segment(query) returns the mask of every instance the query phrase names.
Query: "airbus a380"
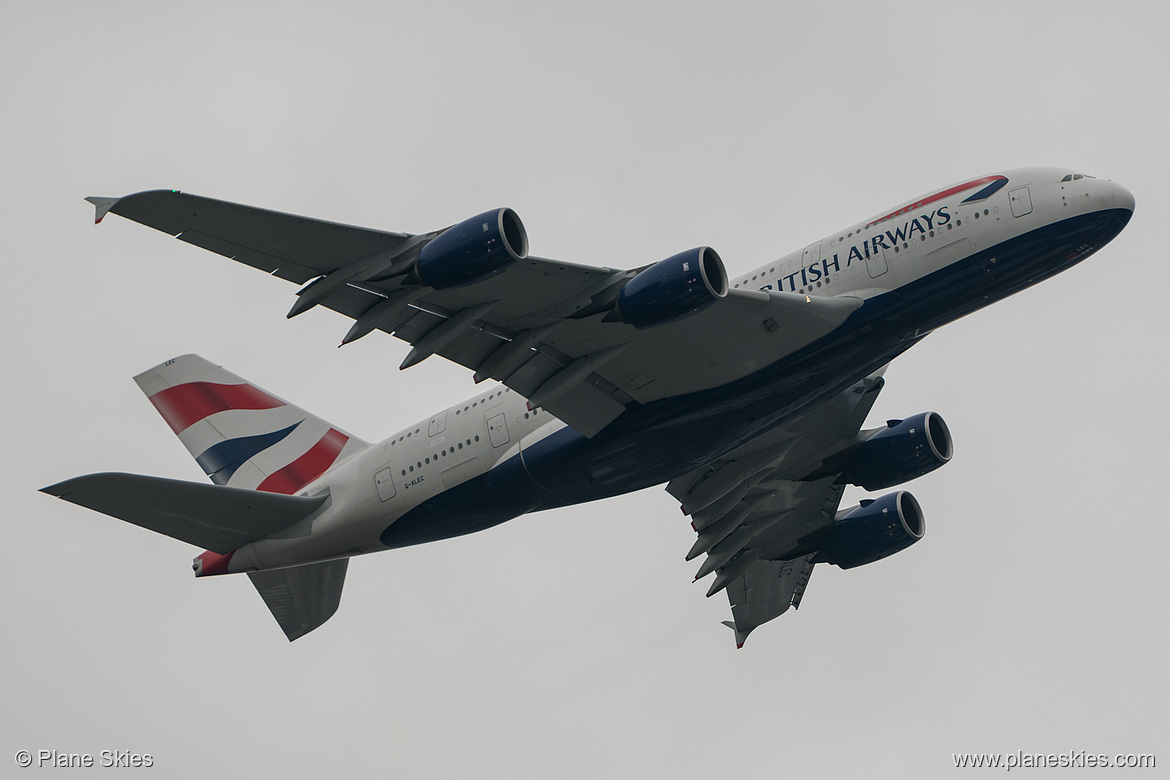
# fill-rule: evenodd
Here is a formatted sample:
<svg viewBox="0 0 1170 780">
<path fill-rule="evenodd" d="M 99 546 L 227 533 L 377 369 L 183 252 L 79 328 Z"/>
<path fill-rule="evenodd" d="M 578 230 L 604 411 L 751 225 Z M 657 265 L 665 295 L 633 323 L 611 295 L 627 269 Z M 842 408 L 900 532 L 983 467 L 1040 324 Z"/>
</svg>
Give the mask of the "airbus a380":
<svg viewBox="0 0 1170 780">
<path fill-rule="evenodd" d="M 857 567 L 899 552 L 924 537 L 924 513 L 910 493 L 899 490 L 841 509 L 846 484 L 882 492 L 948 463 L 953 442 L 943 419 L 931 411 L 864 430 L 887 364 L 936 328 L 1078 264 L 1118 235 L 1131 218 L 1135 198 L 1118 183 L 1063 169 L 1029 168 L 984 176 L 939 189 L 832 234 L 742 277 L 730 280 L 716 251 L 703 246 L 630 271 L 529 257 L 526 231 L 515 211 L 499 208 L 429 234 L 400 234 L 341 225 L 169 191 L 150 191 L 119 198 L 89 198 L 100 220 L 110 212 L 301 285 L 290 318 L 320 304 L 354 320 L 342 344 L 381 330 L 412 344 L 403 369 L 438 354 L 500 383 L 462 404 L 436 413 L 372 445 L 192 354 L 172 359 L 136 377 L 136 382 L 214 484 L 115 473 L 87 474 L 43 489 L 52 495 L 205 548 L 193 561 L 196 577 L 246 571 L 290 641 L 322 625 L 338 607 L 349 557 L 467 534 L 527 513 L 613 496 L 666 482 L 697 534 L 687 559 L 703 557 L 695 578 L 712 577 L 707 596 L 727 592 L 738 647 L 753 629 L 799 604 L 816 563 Z"/>
</svg>

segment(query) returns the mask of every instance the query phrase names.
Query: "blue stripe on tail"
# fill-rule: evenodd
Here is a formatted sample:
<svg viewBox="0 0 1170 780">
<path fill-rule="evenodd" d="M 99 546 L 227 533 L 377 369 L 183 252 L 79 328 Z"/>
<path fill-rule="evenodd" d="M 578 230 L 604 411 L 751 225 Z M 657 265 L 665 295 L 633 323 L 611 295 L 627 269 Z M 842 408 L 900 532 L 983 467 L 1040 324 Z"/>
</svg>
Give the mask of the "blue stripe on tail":
<svg viewBox="0 0 1170 780">
<path fill-rule="evenodd" d="M 225 440 L 211 447 L 195 459 L 214 483 L 222 485 L 226 484 L 238 468 L 258 454 L 286 438 L 301 424 L 303 420 L 284 429 L 270 433 Z"/>
</svg>

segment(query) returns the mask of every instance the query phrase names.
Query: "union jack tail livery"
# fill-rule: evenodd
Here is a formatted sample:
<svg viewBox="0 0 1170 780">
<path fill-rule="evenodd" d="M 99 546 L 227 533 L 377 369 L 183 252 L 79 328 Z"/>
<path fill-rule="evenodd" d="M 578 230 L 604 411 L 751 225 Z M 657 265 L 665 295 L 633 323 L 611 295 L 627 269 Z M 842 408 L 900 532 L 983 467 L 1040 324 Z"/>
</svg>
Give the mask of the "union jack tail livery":
<svg viewBox="0 0 1170 780">
<path fill-rule="evenodd" d="M 75 478 L 44 489 L 49 494 L 206 549 L 192 561 L 196 577 L 245 571 L 290 641 L 312 630 L 333 615 L 340 601 L 348 560 L 331 556 L 301 565 L 262 564 L 252 544 L 275 534 L 303 538 L 311 535 L 313 521 L 328 510 L 332 498 L 329 486 L 309 486 L 333 467 L 368 449 L 368 444 L 196 355 L 183 355 L 136 376 L 135 381 L 215 485 L 130 474 L 102 473 Z"/>
<path fill-rule="evenodd" d="M 367 448 L 368 444 L 198 356 L 184 354 L 136 376 L 134 380 L 207 475 L 216 484 L 275 493 L 294 494 L 341 461 Z"/>
</svg>

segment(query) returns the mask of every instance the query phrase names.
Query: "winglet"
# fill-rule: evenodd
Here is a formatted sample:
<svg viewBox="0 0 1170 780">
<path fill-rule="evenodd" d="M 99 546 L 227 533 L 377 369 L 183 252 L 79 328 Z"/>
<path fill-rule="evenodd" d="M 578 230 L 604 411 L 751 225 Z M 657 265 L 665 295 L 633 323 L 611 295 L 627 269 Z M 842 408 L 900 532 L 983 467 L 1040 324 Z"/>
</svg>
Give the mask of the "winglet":
<svg viewBox="0 0 1170 780">
<path fill-rule="evenodd" d="M 94 224 L 99 224 L 105 216 L 120 199 L 120 198 L 97 197 L 91 196 L 84 199 L 95 206 L 95 220 Z"/>
<path fill-rule="evenodd" d="M 735 637 L 737 645 L 737 649 L 742 649 L 743 646 L 748 636 L 753 629 L 749 629 L 745 631 L 741 631 L 737 629 L 736 624 L 732 621 L 722 621 L 722 624 L 732 629 L 735 633 Z"/>
</svg>

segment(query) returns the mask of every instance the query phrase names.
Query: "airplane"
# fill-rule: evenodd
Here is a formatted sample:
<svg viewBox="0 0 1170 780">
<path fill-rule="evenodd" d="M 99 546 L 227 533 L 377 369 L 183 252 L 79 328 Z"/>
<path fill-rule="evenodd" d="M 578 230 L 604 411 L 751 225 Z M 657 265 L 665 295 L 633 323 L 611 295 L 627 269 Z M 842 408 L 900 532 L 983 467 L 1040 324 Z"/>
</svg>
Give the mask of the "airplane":
<svg viewBox="0 0 1170 780">
<path fill-rule="evenodd" d="M 192 561 L 196 577 L 246 572 L 290 642 L 324 624 L 339 606 L 349 557 L 469 534 L 529 513 L 618 495 L 664 483 L 697 534 L 687 560 L 705 556 L 694 578 L 713 576 L 707 596 L 726 591 L 737 648 L 759 626 L 799 605 L 815 565 L 825 563 L 848 569 L 878 561 L 919 542 L 925 531 L 924 512 L 912 494 L 900 489 L 841 509 L 847 484 L 873 492 L 894 488 L 944 465 L 954 454 L 950 430 L 932 411 L 863 429 L 891 361 L 937 328 L 1074 266 L 1115 238 L 1132 218 L 1135 199 L 1122 185 L 1064 168 L 1007 170 L 944 187 L 838 231 L 747 274 L 731 279 L 715 250 L 701 246 L 628 271 L 530 257 L 526 229 L 515 211 L 500 207 L 433 233 L 392 233 L 322 221 L 165 190 L 93 199 L 98 223 L 110 212 L 302 286 L 288 317 L 321 305 L 353 320 L 342 345 L 380 330 L 411 344 L 403 370 L 436 354 L 473 370 L 475 382 L 497 381 L 473 398 L 420 420 L 378 444 L 366 442 L 194 354 L 177 357 L 138 375 L 135 381 L 212 482 L 201 483 L 122 473 L 89 474 L 46 487 L 43 492 L 206 549 Z"/>
</svg>

